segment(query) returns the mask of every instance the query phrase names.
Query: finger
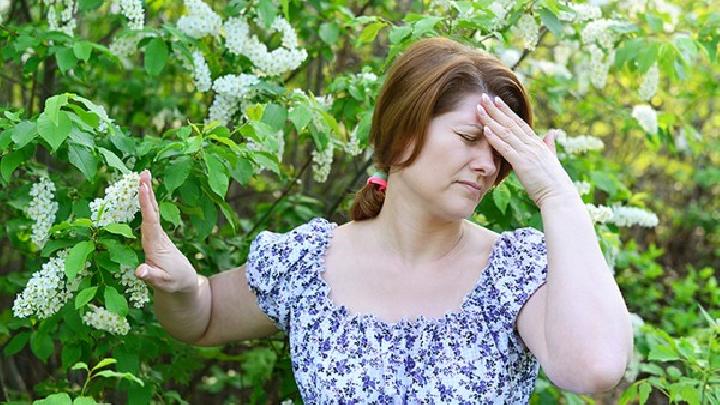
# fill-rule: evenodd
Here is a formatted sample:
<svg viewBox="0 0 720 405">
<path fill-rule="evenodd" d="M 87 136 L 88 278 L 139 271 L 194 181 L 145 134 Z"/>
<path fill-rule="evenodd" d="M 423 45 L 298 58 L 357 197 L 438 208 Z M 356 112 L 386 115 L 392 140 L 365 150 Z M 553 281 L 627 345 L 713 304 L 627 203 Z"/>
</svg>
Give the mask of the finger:
<svg viewBox="0 0 720 405">
<path fill-rule="evenodd" d="M 526 122 L 521 118 L 499 97 L 494 97 L 494 105 L 514 122 L 516 126 L 522 130 L 526 135 L 530 136 L 534 135 L 534 132 Z"/>
<path fill-rule="evenodd" d="M 146 283 L 154 287 L 158 287 L 163 288 L 168 283 L 169 279 L 169 274 L 165 271 L 158 268 L 150 265 L 146 263 L 142 263 L 135 271 L 136 277 Z"/>
<path fill-rule="evenodd" d="M 147 186 L 146 182 L 141 180 L 139 196 L 140 200 L 140 208 L 142 219 L 142 223 L 145 225 L 150 225 L 154 226 L 159 225 L 159 219 L 158 214 L 155 210 L 152 203 L 149 190 Z"/>
<path fill-rule="evenodd" d="M 521 129 L 512 118 L 500 109 L 495 102 L 492 101 L 487 93 L 483 93 L 481 103 L 490 117 L 491 117 L 502 126 L 514 132 L 518 131 L 522 131 Z M 497 96 L 496 99 L 500 99 Z"/>
<path fill-rule="evenodd" d="M 519 150 L 524 148 L 525 144 L 518 140 L 516 135 L 513 134 L 511 130 L 503 126 L 491 117 L 488 113 L 486 109 L 482 104 L 478 104 L 476 109 L 480 118 L 480 121 L 485 129 L 492 129 L 497 136 L 502 139 L 514 149 Z"/>
<path fill-rule="evenodd" d="M 506 161 L 512 165 L 516 160 L 518 156 L 518 152 L 506 141 L 495 133 L 491 128 L 486 126 L 484 130 L 484 134 L 488 140 L 497 151 L 497 152 L 501 154 Z"/>
<path fill-rule="evenodd" d="M 141 180 L 144 180 L 145 184 L 147 185 L 152 203 L 152 205 L 155 210 L 155 211 L 159 213 L 159 209 L 156 197 L 155 198 L 154 190 L 152 186 L 152 179 L 151 172 L 147 170 L 145 170 L 141 175 Z"/>
</svg>

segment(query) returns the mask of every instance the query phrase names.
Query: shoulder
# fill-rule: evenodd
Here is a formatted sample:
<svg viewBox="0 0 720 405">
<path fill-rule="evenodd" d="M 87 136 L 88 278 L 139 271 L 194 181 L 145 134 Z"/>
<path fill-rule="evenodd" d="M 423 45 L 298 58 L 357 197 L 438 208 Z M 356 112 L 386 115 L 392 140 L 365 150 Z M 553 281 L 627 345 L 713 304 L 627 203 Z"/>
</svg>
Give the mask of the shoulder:
<svg viewBox="0 0 720 405">
<path fill-rule="evenodd" d="M 252 241 L 249 248 L 248 259 L 251 260 L 261 257 L 272 257 L 280 261 L 292 261 L 307 253 L 311 248 L 316 246 L 329 238 L 329 233 L 336 224 L 320 217 L 315 217 L 305 223 L 296 226 L 284 232 L 267 230 L 259 232 Z"/>
</svg>

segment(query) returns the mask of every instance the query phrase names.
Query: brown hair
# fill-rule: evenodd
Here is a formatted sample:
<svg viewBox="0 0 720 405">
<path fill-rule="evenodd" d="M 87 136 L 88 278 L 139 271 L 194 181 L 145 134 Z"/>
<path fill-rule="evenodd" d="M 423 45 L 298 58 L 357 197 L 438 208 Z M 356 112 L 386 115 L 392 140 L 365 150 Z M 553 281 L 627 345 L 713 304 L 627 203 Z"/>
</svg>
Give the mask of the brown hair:
<svg viewBox="0 0 720 405">
<path fill-rule="evenodd" d="M 532 115 L 529 99 L 526 91 L 513 72 L 495 57 L 481 50 L 470 47 L 446 38 L 425 38 L 411 45 L 393 64 L 388 73 L 375 105 L 369 137 L 374 149 L 374 167 L 387 173 L 391 167 L 398 168 L 410 166 L 422 150 L 430 121 L 435 117 L 454 110 L 463 97 L 472 93 L 482 92 L 501 97 L 506 104 L 531 127 Z M 376 217 L 380 212 L 386 193 L 379 190 L 377 185 L 367 184 L 357 192 L 350 211 L 351 219 L 358 221 Z M 507 177 L 512 169 L 509 163 L 501 156 L 501 163 L 495 186 Z M 414 150 L 404 162 L 398 161 L 412 144 Z"/>
</svg>

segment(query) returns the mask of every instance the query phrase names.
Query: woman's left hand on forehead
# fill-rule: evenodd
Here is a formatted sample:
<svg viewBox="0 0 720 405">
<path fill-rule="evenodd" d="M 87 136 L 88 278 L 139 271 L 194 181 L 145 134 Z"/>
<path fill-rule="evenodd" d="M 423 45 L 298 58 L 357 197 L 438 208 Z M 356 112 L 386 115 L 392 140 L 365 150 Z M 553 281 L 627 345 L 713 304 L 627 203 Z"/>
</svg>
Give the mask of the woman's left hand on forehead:
<svg viewBox="0 0 720 405">
<path fill-rule="evenodd" d="M 498 96 L 493 100 L 487 94 L 483 94 L 482 101 L 477 107 L 478 122 L 484 126 L 484 133 L 491 145 L 510 163 L 518 178 L 534 202 L 539 206 L 549 198 L 557 196 L 562 197 L 568 193 L 577 193 L 572 181 L 558 160 L 554 140 L 554 135 L 548 135 L 541 141 L 528 124 L 513 111 Z"/>
</svg>

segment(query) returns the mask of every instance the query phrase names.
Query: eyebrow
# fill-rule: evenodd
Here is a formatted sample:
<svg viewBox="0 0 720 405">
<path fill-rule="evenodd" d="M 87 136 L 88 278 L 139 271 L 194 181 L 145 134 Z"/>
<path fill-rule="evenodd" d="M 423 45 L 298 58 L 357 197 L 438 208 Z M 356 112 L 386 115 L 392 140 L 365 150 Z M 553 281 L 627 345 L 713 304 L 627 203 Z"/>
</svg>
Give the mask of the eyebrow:
<svg viewBox="0 0 720 405">
<path fill-rule="evenodd" d="M 471 123 L 466 123 L 468 124 L 460 124 L 461 127 L 471 127 L 478 131 L 481 135 L 483 132 L 483 125 Z"/>
</svg>

